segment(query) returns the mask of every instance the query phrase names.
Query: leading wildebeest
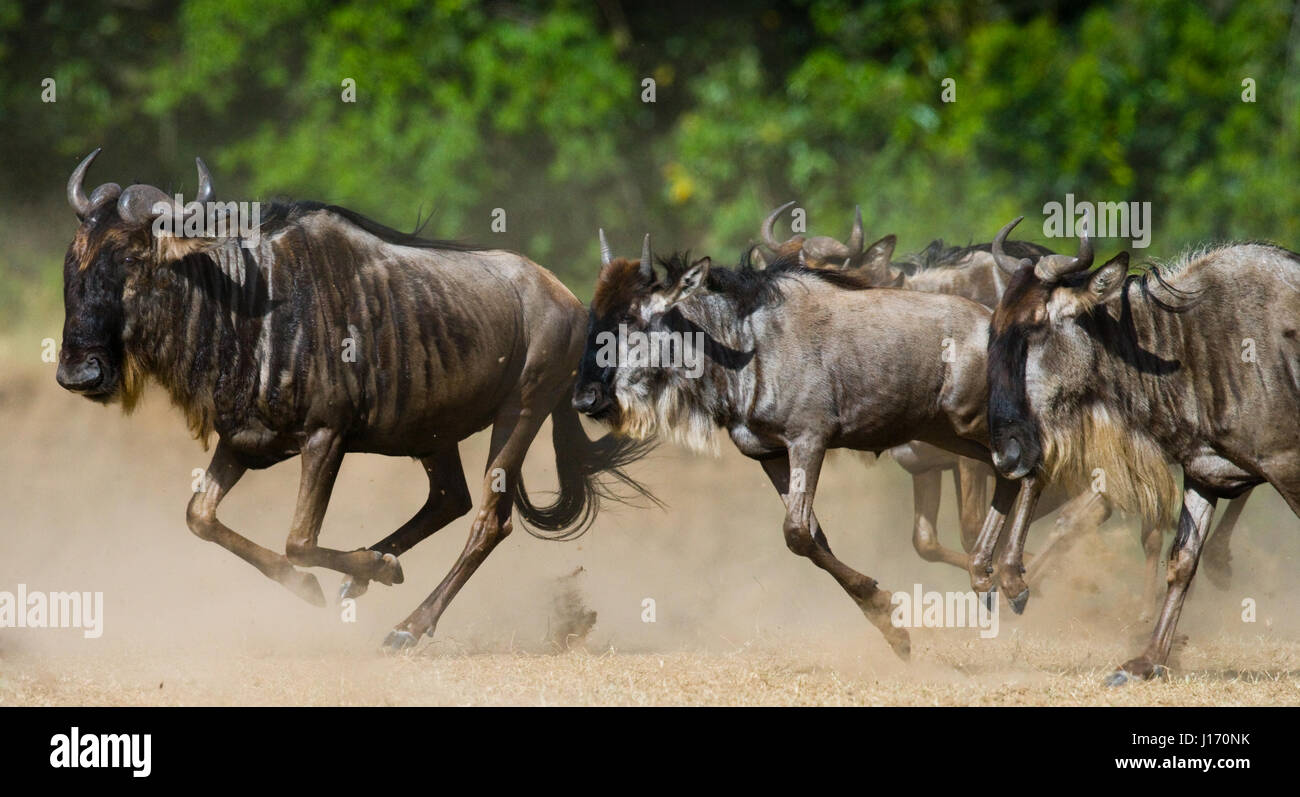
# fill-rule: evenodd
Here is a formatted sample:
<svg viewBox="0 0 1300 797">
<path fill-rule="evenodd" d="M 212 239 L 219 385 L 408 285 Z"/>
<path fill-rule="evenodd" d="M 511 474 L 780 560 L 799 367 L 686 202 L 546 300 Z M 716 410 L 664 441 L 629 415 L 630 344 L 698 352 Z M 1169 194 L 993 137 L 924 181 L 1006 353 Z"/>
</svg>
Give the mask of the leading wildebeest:
<svg viewBox="0 0 1300 797">
<path fill-rule="evenodd" d="M 984 369 L 989 310 L 961 297 L 910 291 L 870 289 L 849 273 L 805 268 L 792 256 L 781 257 L 761 271 L 744 263 L 737 269 L 713 268 L 707 258 L 691 262 L 681 255 L 662 262 L 667 274 L 661 279 L 654 269 L 647 237 L 640 262 L 611 257 L 602 240 L 603 261 L 590 309 L 587 345 L 574 398 L 574 407 L 637 439 L 663 434 L 696 448 L 709 448 L 716 429 L 724 429 L 742 454 L 759 461 L 787 506 L 784 533 L 788 547 L 831 574 L 902 657 L 909 652 L 909 634 L 892 625 L 890 594 L 834 556 L 812 508 L 825 451 L 840 448 L 877 452 L 914 439 L 987 462 Z M 981 539 L 994 539 L 1016 496 L 1016 483 L 999 478 Z"/>
<path fill-rule="evenodd" d="M 1055 479 L 1078 477 L 1100 468 L 1107 474 L 1111 499 L 1122 507 L 1162 521 L 1171 515 L 1178 495 L 1168 463 L 1182 465 L 1184 478 L 1181 511 L 1168 565 L 1166 600 L 1145 652 L 1122 665 L 1107 681 L 1118 685 L 1131 677 L 1150 678 L 1164 669 L 1185 595 L 1196 571 L 1216 502 L 1267 482 L 1300 514 L 1300 255 L 1275 246 L 1259 244 L 1217 246 L 1195 252 L 1165 266 L 1149 266 L 1131 275 L 1127 251 L 1119 254 L 1092 272 L 1093 248 L 1085 234 L 1077 256 L 1055 256 L 1019 266 L 994 316 L 989 343 L 989 425 L 996 468 L 1012 479 L 1038 470 Z M 995 241 L 1002 242 L 1020 218 L 1004 227 Z"/>
<path fill-rule="evenodd" d="M 225 547 L 311 603 L 325 604 L 318 579 L 294 566 L 323 566 L 349 575 L 344 594 L 359 594 L 371 579 L 388 585 L 403 580 L 398 555 L 473 507 L 458 453 L 458 442 L 490 424 L 493 428 L 478 508 L 465 549 L 438 588 L 385 640 L 391 646 L 406 646 L 433 629 L 448 603 L 496 545 L 512 531 L 512 507 L 517 504 L 526 523 L 556 534 L 583 528 L 610 490 L 597 479 L 602 472 L 645 494 L 619 469 L 645 449 L 612 437 L 589 441 L 567 399 L 584 344 L 585 313 L 580 303 L 551 273 L 518 254 L 422 239 L 393 230 L 346 209 L 312 202 L 278 203 L 265 212 L 255 247 L 236 238 L 159 235 L 154 222 L 164 213 L 185 213 L 154 186 L 103 184 L 87 196 L 82 183 L 98 149 L 77 166 L 68 184 L 68 199 L 81 222 L 64 263 L 65 322 L 57 378 L 62 387 L 100 402 L 120 401 L 129 410 L 149 376 L 163 386 L 204 445 L 213 432 L 218 440 L 204 483 L 187 508 L 188 525 L 197 536 Z M 405 525 L 368 549 L 345 551 L 319 547 L 317 538 L 336 475 L 348 451 L 413 456 L 423 464 L 429 483 L 428 501 Z M 301 484 L 285 556 L 261 547 L 223 525 L 215 516 L 218 505 L 248 468 L 263 468 L 298 454 L 302 456 Z M 552 417 L 560 493 L 553 506 L 536 507 L 529 500 L 519 470 L 527 449 L 546 417 Z M 198 202 L 210 203 L 214 191 L 200 160 Z"/>
</svg>

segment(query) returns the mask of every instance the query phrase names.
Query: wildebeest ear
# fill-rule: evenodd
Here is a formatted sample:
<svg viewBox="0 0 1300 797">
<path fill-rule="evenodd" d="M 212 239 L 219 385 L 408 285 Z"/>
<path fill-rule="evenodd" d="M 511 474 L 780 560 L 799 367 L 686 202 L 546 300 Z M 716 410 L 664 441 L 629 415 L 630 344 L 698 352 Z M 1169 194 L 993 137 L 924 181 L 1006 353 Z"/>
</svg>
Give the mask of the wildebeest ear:
<svg viewBox="0 0 1300 797">
<path fill-rule="evenodd" d="M 681 275 L 668 301 L 668 306 L 678 303 L 703 290 L 711 264 L 711 260 L 708 256 L 694 262 L 688 270 Z"/>
<path fill-rule="evenodd" d="M 882 267 L 887 266 L 891 263 L 896 244 L 896 236 L 891 234 L 884 237 L 869 246 L 861 257 L 861 265 L 868 267 Z"/>
<path fill-rule="evenodd" d="M 1094 272 L 1088 281 L 1088 290 L 1103 301 L 1109 298 L 1118 288 L 1122 284 L 1129 265 L 1129 255 L 1127 251 L 1122 251 Z"/>
</svg>

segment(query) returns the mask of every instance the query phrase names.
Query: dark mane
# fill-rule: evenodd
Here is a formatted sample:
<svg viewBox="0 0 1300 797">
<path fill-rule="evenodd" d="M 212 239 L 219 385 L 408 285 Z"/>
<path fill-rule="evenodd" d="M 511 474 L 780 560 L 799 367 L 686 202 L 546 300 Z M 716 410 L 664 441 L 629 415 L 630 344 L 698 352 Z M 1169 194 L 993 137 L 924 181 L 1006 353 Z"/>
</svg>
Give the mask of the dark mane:
<svg viewBox="0 0 1300 797">
<path fill-rule="evenodd" d="M 738 316 L 745 317 L 761 307 L 779 304 L 783 298 L 781 280 L 799 276 L 807 276 L 847 290 L 864 290 L 872 287 L 859 276 L 849 271 L 809 268 L 800 263 L 797 252 L 780 256 L 761 269 L 754 268 L 750 259 L 751 250 L 746 250 L 735 269 L 715 265 L 710 268 L 705 286 L 710 292 L 726 296 L 736 304 Z M 659 262 L 666 272 L 665 285 L 672 285 L 691 267 L 692 261 L 688 252 L 677 252 L 667 258 L 660 258 Z"/>
<path fill-rule="evenodd" d="M 971 244 L 964 246 L 947 246 L 942 239 L 935 239 L 920 252 L 905 257 L 893 264 L 911 275 L 923 270 L 954 267 L 971 254 L 975 252 L 991 253 L 991 243 Z M 1053 254 L 1052 250 L 1032 242 L 1011 240 L 1004 245 L 1004 251 L 1012 257 L 1036 259 L 1045 255 Z"/>
<path fill-rule="evenodd" d="M 348 208 L 311 200 L 274 200 L 262 218 L 262 234 L 270 234 L 293 223 L 306 214 L 323 210 L 338 216 L 354 226 L 390 244 L 412 247 L 456 251 L 481 251 L 482 247 L 456 241 L 423 238 L 418 235 L 424 224 L 420 224 L 414 232 L 407 233 L 391 228 Z"/>
</svg>

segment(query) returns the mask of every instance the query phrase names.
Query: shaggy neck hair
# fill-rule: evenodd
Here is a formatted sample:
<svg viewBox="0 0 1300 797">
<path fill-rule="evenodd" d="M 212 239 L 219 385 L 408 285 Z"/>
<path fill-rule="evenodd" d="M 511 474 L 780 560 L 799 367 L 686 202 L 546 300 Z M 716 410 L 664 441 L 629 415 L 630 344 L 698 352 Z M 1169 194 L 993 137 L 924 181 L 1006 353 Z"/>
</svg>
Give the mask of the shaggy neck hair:
<svg viewBox="0 0 1300 797">
<path fill-rule="evenodd" d="M 146 375 L 155 378 L 185 415 L 192 434 L 206 446 L 220 416 L 247 417 L 257 408 L 259 382 L 266 384 L 271 376 L 266 372 L 273 311 L 288 300 L 298 304 L 297 319 L 306 328 L 311 304 L 322 300 L 296 280 L 280 280 L 280 291 L 290 288 L 291 296 L 275 295 L 271 272 L 275 267 L 323 269 L 324 263 L 282 257 L 278 262 L 274 243 L 285 235 L 306 235 L 301 223 L 309 213 L 328 212 L 369 235 L 394 245 L 457 251 L 475 251 L 476 247 L 455 242 L 432 240 L 394 230 L 346 208 L 307 201 L 273 203 L 264 218 L 257 247 L 248 250 L 237 237 L 214 240 L 212 245 L 179 258 L 167 259 L 166 239 L 155 240 L 155 265 L 128 273 L 123 295 L 124 325 L 123 407 L 128 410 L 137 402 Z M 330 331 L 308 327 L 301 332 L 307 346 Z M 347 253 L 333 252 L 330 261 L 346 263 L 352 259 Z"/>
<path fill-rule="evenodd" d="M 660 368 L 619 373 L 615 383 L 622 414 L 622 432 L 640 440 L 660 434 L 699 452 L 718 453 L 717 429 L 730 427 L 744 412 L 745 394 L 752 390 L 753 373 L 745 371 L 762 341 L 767 312 L 781 305 L 787 293 L 814 279 L 848 290 L 863 290 L 871 287 L 858 276 L 847 272 L 808 268 L 799 263 L 797 252 L 777 259 L 762 270 L 753 268 L 746 253 L 737 268 L 710 267 L 705 283 L 706 291 L 688 298 L 665 313 L 662 323 L 667 330 L 693 340 L 698 332 L 704 334 L 704 369 L 698 378 L 688 378 L 685 368 Z M 650 286 L 656 291 L 670 290 L 692 265 L 688 253 L 677 253 L 659 262 L 667 275 Z"/>
</svg>

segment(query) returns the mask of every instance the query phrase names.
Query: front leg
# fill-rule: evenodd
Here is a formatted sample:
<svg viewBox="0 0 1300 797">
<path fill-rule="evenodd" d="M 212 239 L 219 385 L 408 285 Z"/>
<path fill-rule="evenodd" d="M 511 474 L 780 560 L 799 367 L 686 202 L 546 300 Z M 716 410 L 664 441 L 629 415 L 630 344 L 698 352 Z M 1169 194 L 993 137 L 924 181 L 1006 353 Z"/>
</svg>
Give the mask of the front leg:
<svg viewBox="0 0 1300 797">
<path fill-rule="evenodd" d="M 1106 679 L 1107 686 L 1123 685 L 1133 678 L 1149 679 L 1163 673 L 1175 636 L 1175 630 L 1188 589 L 1195 572 L 1208 531 L 1217 498 L 1205 488 L 1184 476 L 1185 487 L 1177 534 L 1170 552 L 1167 568 L 1168 589 L 1165 601 L 1146 650 L 1139 656 L 1126 662 Z"/>
<path fill-rule="evenodd" d="M 1025 540 L 1042 487 L 1040 479 L 1032 474 L 1021 479 L 1019 494 L 1008 539 L 1000 564 L 1000 585 L 1016 615 L 1022 613 L 1029 596 L 1029 589 L 1024 580 L 1025 569 L 1023 563 Z"/>
<path fill-rule="evenodd" d="M 364 549 L 347 552 L 319 547 L 317 540 L 335 480 L 343 458 L 342 436 L 331 429 L 319 429 L 310 434 L 301 452 L 302 464 L 300 487 L 294 519 L 286 547 L 286 554 L 290 562 L 303 566 L 321 566 L 348 574 L 355 579 L 375 580 L 387 585 L 401 583 L 404 578 L 396 556 Z"/>
<path fill-rule="evenodd" d="M 325 598 L 315 575 L 297 570 L 285 556 L 260 546 L 224 525 L 216 516 L 217 507 L 246 471 L 245 466 L 238 461 L 229 445 L 220 439 L 204 477 L 202 489 L 192 497 L 187 509 L 187 523 L 192 532 L 200 539 L 218 544 L 251 564 L 268 577 L 281 584 L 303 599 L 318 606 L 325 606 Z"/>
<path fill-rule="evenodd" d="M 999 475 L 996 479 L 993 501 L 986 515 L 985 520 L 969 556 L 969 569 L 972 587 L 977 594 L 987 595 L 993 591 L 994 573 L 993 559 L 995 550 L 1000 540 L 1003 525 L 1015 502 L 1019 489 L 1016 482 L 1004 478 Z"/>
<path fill-rule="evenodd" d="M 890 620 L 892 607 L 890 592 L 879 589 L 875 580 L 847 566 L 832 554 L 828 546 L 820 544 L 812 531 L 817 524 L 812 508 L 818 477 L 826 450 L 820 440 L 802 440 L 790 445 L 787 457 L 776 457 L 762 461 L 763 468 L 787 507 L 783 529 L 787 546 L 792 552 L 806 557 L 833 577 L 855 602 L 870 622 L 879 629 L 896 654 L 906 660 L 910 654 L 910 637 L 905 629 L 895 627 Z"/>
</svg>

